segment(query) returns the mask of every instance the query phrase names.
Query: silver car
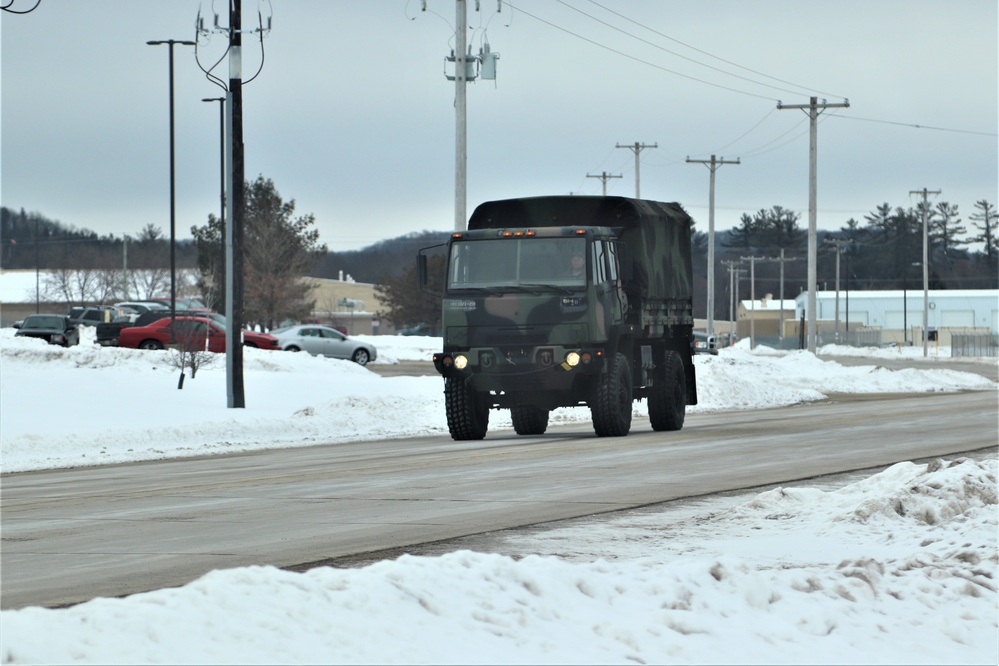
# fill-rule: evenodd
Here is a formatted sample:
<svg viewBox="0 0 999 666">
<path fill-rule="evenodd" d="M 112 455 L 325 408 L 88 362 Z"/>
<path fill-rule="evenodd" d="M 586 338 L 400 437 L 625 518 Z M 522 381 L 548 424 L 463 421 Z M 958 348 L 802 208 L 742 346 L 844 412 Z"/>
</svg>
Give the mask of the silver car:
<svg viewBox="0 0 999 666">
<path fill-rule="evenodd" d="M 330 327 L 318 325 L 297 325 L 273 330 L 269 333 L 277 338 L 280 349 L 290 351 L 306 351 L 312 354 L 335 358 L 351 360 L 361 365 L 365 365 L 377 357 L 376 349 L 373 345 L 353 339 Z"/>
</svg>

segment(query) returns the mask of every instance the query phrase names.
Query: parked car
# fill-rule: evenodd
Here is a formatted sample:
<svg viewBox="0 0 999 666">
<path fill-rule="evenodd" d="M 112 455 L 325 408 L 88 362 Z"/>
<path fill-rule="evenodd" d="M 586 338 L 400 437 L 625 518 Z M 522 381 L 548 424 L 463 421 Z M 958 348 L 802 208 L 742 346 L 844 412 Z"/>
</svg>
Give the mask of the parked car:
<svg viewBox="0 0 999 666">
<path fill-rule="evenodd" d="M 67 347 L 79 344 L 79 328 L 71 322 L 68 316 L 53 314 L 34 314 L 28 316 L 22 321 L 14 324 L 16 329 L 15 337 L 32 337 L 46 340 L 50 344 L 54 344 Z"/>
<path fill-rule="evenodd" d="M 335 358 L 352 360 L 362 366 L 377 358 L 377 352 L 373 345 L 352 338 L 328 326 L 314 325 L 297 325 L 273 330 L 271 334 L 276 336 L 280 349 L 290 351 L 306 351 L 312 354 Z"/>
<path fill-rule="evenodd" d="M 118 335 L 118 346 L 122 347 L 151 350 L 165 349 L 170 343 L 172 339 L 183 348 L 204 349 L 212 352 L 225 353 L 226 333 L 225 324 L 203 316 L 177 316 L 172 324 L 172 319 L 168 316 L 148 325 L 123 328 Z M 247 331 L 242 331 L 243 346 L 265 349 L 278 349 L 278 340 L 272 335 Z"/>
<path fill-rule="evenodd" d="M 153 308 L 132 318 L 117 318 L 111 322 L 98 324 L 96 328 L 96 342 L 103 346 L 117 346 L 121 330 L 134 326 L 136 327 L 147 326 L 163 319 L 169 320 L 171 314 L 168 308 L 159 309 Z M 206 317 L 218 322 L 225 328 L 226 320 L 223 315 L 212 312 L 190 311 L 176 311 L 175 316 L 191 316 Z"/>
<path fill-rule="evenodd" d="M 66 315 L 73 325 L 95 326 L 99 323 L 108 322 L 112 320 L 120 314 L 117 308 L 110 306 L 80 306 L 71 308 Z"/>
<path fill-rule="evenodd" d="M 435 336 L 439 337 L 441 334 L 440 330 L 432 327 L 426 323 L 420 323 L 414 326 L 398 330 L 396 334 L 403 336 Z"/>
<path fill-rule="evenodd" d="M 175 309 L 178 311 L 193 311 L 204 312 L 211 311 L 201 300 L 190 298 L 191 299 L 177 298 Z M 169 310 L 172 301 L 168 298 L 150 298 L 148 302 L 160 304 Z"/>
<path fill-rule="evenodd" d="M 705 331 L 694 331 L 693 346 L 693 352 L 696 353 L 717 355 L 718 353 L 716 336 L 713 335 L 709 336 Z"/>
<path fill-rule="evenodd" d="M 140 314 L 153 310 L 165 311 L 169 312 L 169 307 L 157 302 L 132 301 L 128 302 L 115 303 L 115 307 L 120 308 L 128 308 Z"/>
</svg>

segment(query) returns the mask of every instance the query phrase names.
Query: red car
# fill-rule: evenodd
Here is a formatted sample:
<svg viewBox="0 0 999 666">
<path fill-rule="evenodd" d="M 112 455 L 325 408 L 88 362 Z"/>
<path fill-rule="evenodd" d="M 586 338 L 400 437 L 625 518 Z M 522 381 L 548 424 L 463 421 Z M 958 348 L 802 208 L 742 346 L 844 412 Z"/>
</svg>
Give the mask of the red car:
<svg viewBox="0 0 999 666">
<path fill-rule="evenodd" d="M 175 320 L 174 340 L 183 349 L 201 349 L 213 352 L 225 353 L 226 334 L 225 325 L 207 317 L 179 316 Z M 119 347 L 143 349 L 165 349 L 171 341 L 171 319 L 167 317 L 145 326 L 122 328 L 118 338 Z M 244 331 L 242 335 L 244 346 L 271 350 L 279 348 L 277 338 L 268 334 Z"/>
</svg>

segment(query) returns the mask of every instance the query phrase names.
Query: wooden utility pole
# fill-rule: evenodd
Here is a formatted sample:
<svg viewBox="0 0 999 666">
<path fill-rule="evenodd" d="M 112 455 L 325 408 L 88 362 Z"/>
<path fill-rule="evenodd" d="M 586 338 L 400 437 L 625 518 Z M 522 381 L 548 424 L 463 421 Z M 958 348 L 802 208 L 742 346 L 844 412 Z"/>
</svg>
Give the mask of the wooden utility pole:
<svg viewBox="0 0 999 666">
<path fill-rule="evenodd" d="M 587 178 L 597 178 L 601 179 L 602 183 L 602 190 L 603 196 L 607 196 L 607 180 L 614 178 L 622 178 L 622 175 L 615 175 L 609 174 L 605 171 L 598 175 L 587 174 Z"/>
<path fill-rule="evenodd" d="M 779 345 L 783 350 L 783 346 L 784 298 L 784 263 L 791 261 L 797 261 L 798 257 L 789 258 L 785 258 L 784 254 L 785 250 L 781 248 L 779 257 L 768 258 L 767 261 L 775 261 L 780 262 L 780 291 L 779 322 L 778 339 Z"/>
<path fill-rule="evenodd" d="M 824 242 L 836 245 L 836 262 L 835 285 L 835 338 L 837 343 L 840 343 L 840 314 L 839 303 L 840 281 L 840 256 L 842 252 L 842 245 L 852 243 L 853 239 L 840 239 L 826 238 Z"/>
<path fill-rule="evenodd" d="M 740 159 L 726 161 L 724 158 L 716 159 L 715 155 L 711 155 L 710 160 L 691 160 L 688 155 L 686 162 L 703 164 L 709 168 L 710 173 L 709 196 L 709 219 L 708 242 L 707 273 L 707 336 L 713 335 L 715 289 L 714 270 L 715 263 L 714 216 L 715 186 L 715 172 L 722 164 L 740 164 Z"/>
<path fill-rule="evenodd" d="M 924 291 L 923 308 L 923 351 L 924 357 L 928 357 L 928 311 L 929 307 L 928 294 L 928 214 L 928 195 L 931 194 L 937 195 L 941 194 L 941 190 L 935 190 L 931 191 L 924 187 L 922 190 L 910 191 L 910 194 L 920 194 L 923 198 L 923 205 L 921 209 L 922 227 L 922 240 L 923 244 L 922 253 L 923 291 Z"/>
<path fill-rule="evenodd" d="M 626 148 L 632 150 L 635 156 L 635 197 L 636 199 L 640 198 L 640 163 L 639 154 L 643 149 L 652 148 L 658 148 L 657 143 L 649 145 L 637 142 L 632 145 L 626 145 L 616 144 L 616 148 Z"/>
<path fill-rule="evenodd" d="M 808 105 L 784 105 L 778 100 L 777 110 L 798 109 L 807 110 L 810 123 L 809 164 L 809 218 L 807 268 L 808 291 L 807 304 L 807 344 L 809 352 L 816 353 L 816 300 L 817 276 L 817 119 L 820 112 L 828 108 L 849 108 L 849 100 L 836 104 L 831 104 L 824 101 L 820 104 L 816 97 L 811 97 Z"/>
<path fill-rule="evenodd" d="M 755 262 L 767 259 L 763 257 L 750 256 L 752 257 L 742 257 L 741 259 L 750 263 L 751 302 L 750 325 L 750 348 L 755 349 Z"/>
<path fill-rule="evenodd" d="M 730 330 L 730 333 L 737 333 L 737 288 L 736 275 L 746 271 L 743 269 L 736 268 L 742 263 L 739 261 L 722 261 L 721 263 L 726 266 L 729 272 L 730 280 L 730 306 L 729 310 L 730 318 L 730 324 L 734 330 Z"/>
</svg>

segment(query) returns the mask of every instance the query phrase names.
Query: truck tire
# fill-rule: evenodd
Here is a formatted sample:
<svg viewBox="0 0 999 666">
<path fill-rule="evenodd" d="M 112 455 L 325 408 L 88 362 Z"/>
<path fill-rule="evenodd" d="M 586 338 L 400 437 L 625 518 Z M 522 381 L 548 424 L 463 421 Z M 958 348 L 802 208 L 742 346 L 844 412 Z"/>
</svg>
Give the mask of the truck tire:
<svg viewBox="0 0 999 666">
<path fill-rule="evenodd" d="M 597 436 L 626 436 L 630 430 L 632 411 L 632 393 L 631 370 L 627 359 L 623 354 L 617 353 L 606 373 L 602 375 L 590 404 L 592 423 Z"/>
<path fill-rule="evenodd" d="M 649 416 L 653 431 L 676 431 L 682 429 L 685 417 L 686 399 L 686 376 L 680 355 L 673 351 L 667 351 L 662 366 L 656 369 L 653 383 L 649 396 Z"/>
<path fill-rule="evenodd" d="M 488 428 L 489 413 L 488 408 L 476 395 L 463 378 L 450 377 L 445 379 L 445 401 L 447 422 L 452 439 L 457 441 L 466 440 L 480 440 L 484 438 Z"/>
<path fill-rule="evenodd" d="M 517 405 L 511 408 L 511 416 L 513 425 L 515 430 L 518 435 L 538 435 L 542 434 L 546 431 L 549 419 L 549 410 L 539 408 L 532 405 Z"/>
</svg>

